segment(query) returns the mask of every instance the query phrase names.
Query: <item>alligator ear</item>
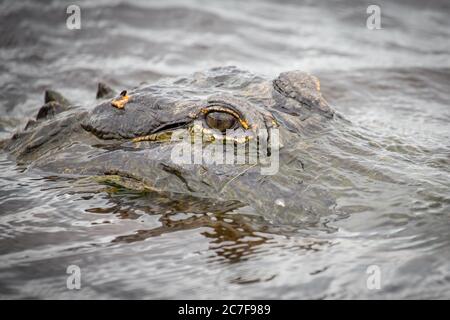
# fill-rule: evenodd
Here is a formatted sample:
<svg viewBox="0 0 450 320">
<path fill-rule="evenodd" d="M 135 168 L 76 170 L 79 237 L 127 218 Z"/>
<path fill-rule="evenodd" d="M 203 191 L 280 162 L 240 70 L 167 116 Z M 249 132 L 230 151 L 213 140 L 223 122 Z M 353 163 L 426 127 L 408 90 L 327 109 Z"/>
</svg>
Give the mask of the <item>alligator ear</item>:
<svg viewBox="0 0 450 320">
<path fill-rule="evenodd" d="M 320 89 L 320 83 L 317 77 L 301 71 L 292 71 L 281 73 L 273 82 L 274 89 L 285 97 L 293 99 L 305 106 L 310 110 L 319 112 L 328 117 L 332 117 L 334 112 L 322 96 Z"/>
<path fill-rule="evenodd" d="M 98 84 L 97 90 L 96 99 L 111 98 L 115 96 L 116 94 L 114 90 L 104 83 L 100 82 Z"/>
</svg>

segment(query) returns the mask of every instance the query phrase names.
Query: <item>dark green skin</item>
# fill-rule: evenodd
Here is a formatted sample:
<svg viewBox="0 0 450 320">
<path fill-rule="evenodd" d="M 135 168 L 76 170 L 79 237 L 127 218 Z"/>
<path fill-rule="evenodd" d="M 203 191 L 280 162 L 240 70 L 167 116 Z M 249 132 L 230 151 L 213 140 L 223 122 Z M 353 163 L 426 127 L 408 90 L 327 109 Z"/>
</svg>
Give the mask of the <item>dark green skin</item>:
<svg viewBox="0 0 450 320">
<path fill-rule="evenodd" d="M 14 135 L 3 147 L 20 162 L 47 173 L 75 176 L 122 176 L 124 186 L 137 189 L 148 187 L 162 192 L 177 193 L 225 201 L 236 200 L 255 209 L 271 219 L 283 216 L 283 221 L 288 220 L 314 223 L 321 216 L 332 213 L 336 191 L 330 188 L 334 179 L 327 174 L 330 164 L 348 171 L 354 170 L 354 165 L 332 155 L 339 148 L 351 148 L 351 144 L 341 140 L 342 130 L 349 124 L 332 110 L 322 96 L 316 78 L 300 71 L 282 73 L 275 79 L 266 79 L 232 67 L 214 69 L 175 80 L 168 80 L 127 91 L 131 98 L 123 110 L 111 106 L 112 90 L 102 88 L 106 97 L 103 101 L 93 108 L 70 107 L 57 96 L 46 103 L 60 103 L 61 108 L 37 119 L 23 131 Z M 268 128 L 273 121 L 278 124 L 282 143 L 279 172 L 274 175 L 261 175 L 260 165 L 181 165 L 173 163 L 170 156 L 174 143 L 145 142 L 137 143 L 130 142 L 133 138 L 165 130 L 169 127 L 187 127 L 195 120 L 204 121 L 198 114 L 202 107 L 218 103 L 238 111 L 254 128 Z"/>
</svg>

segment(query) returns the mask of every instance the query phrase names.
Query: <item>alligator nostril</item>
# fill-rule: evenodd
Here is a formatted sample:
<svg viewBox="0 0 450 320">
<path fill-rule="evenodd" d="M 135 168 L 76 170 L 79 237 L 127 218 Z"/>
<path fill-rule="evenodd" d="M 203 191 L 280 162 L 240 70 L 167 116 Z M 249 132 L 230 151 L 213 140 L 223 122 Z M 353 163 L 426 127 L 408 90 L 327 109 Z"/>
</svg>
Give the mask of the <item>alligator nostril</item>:
<svg viewBox="0 0 450 320">
<path fill-rule="evenodd" d="M 130 97 L 127 95 L 127 91 L 125 90 L 123 90 L 118 98 L 113 100 L 111 103 L 111 105 L 117 108 L 122 109 L 123 109 L 126 103 L 128 103 Z"/>
</svg>

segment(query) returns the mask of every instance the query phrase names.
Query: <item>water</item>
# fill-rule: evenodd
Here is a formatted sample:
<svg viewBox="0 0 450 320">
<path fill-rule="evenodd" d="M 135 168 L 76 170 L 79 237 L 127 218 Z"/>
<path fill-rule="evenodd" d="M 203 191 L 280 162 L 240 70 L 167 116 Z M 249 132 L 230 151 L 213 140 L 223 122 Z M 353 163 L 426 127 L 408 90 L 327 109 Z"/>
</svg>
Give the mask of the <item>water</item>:
<svg viewBox="0 0 450 320">
<path fill-rule="evenodd" d="M 366 29 L 366 8 L 370 3 L 345 1 L 327 2 L 307 1 L 303 2 L 171 1 L 157 2 L 137 1 L 133 3 L 80 1 L 82 30 L 68 30 L 65 23 L 67 2 L 2 1 L 0 5 L 0 107 L 0 138 L 7 138 L 33 116 L 41 104 L 44 88 L 61 90 L 70 100 L 87 105 L 94 103 L 96 82 L 102 80 L 119 89 L 222 65 L 232 65 L 271 77 L 285 70 L 303 69 L 320 77 L 324 95 L 336 110 L 352 122 L 357 131 L 379 149 L 373 163 L 377 171 L 386 174 L 378 182 L 352 181 L 358 187 L 344 192 L 335 200 L 343 215 L 325 218 L 320 224 L 306 228 L 273 224 L 249 207 L 242 208 L 185 198 L 168 199 L 156 194 L 141 194 L 80 180 L 65 179 L 17 166 L 5 153 L 0 154 L 0 298 L 13 298 L 282 298 L 450 298 L 450 92 L 449 88 L 450 72 L 450 4 L 444 1 L 381 2 L 381 30 Z M 81 267 L 81 290 L 68 290 L 66 269 L 70 264 Z M 369 290 L 367 268 L 373 265 L 380 269 L 382 287 L 378 290 Z"/>
</svg>

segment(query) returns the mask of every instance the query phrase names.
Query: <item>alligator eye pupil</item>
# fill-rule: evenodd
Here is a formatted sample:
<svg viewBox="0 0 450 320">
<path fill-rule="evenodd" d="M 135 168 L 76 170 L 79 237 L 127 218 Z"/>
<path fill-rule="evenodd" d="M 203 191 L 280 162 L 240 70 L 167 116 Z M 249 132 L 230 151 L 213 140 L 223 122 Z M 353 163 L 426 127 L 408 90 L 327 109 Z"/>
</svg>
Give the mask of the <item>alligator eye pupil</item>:
<svg viewBox="0 0 450 320">
<path fill-rule="evenodd" d="M 225 112 L 211 112 L 206 115 L 206 122 L 207 124 L 210 128 L 219 130 L 223 132 L 234 127 L 236 123 L 236 118 L 232 115 Z"/>
</svg>

